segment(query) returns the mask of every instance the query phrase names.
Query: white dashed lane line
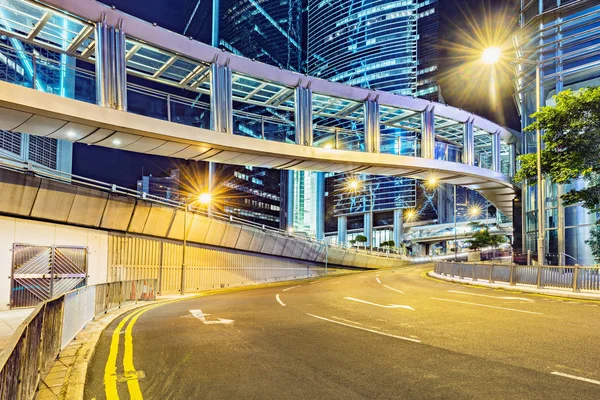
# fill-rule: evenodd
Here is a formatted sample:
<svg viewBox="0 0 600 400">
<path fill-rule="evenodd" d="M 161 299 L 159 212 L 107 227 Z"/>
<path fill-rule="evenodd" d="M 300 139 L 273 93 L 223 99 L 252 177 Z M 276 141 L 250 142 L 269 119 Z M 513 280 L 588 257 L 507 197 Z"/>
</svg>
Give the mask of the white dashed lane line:
<svg viewBox="0 0 600 400">
<path fill-rule="evenodd" d="M 280 298 L 280 296 L 278 293 L 276 296 L 276 300 L 278 301 L 280 305 L 285 307 L 286 306 L 285 302 L 284 304 Z"/>
</svg>

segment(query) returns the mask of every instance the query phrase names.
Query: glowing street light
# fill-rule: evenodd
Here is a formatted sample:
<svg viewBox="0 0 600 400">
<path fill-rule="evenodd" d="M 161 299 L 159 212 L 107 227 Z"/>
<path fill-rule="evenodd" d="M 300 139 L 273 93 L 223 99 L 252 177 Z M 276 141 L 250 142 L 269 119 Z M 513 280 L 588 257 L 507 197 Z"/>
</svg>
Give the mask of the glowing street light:
<svg viewBox="0 0 600 400">
<path fill-rule="evenodd" d="M 502 50 L 498 47 L 489 47 L 484 50 L 481 58 L 484 63 L 489 64 L 493 64 L 497 63 L 500 59 L 502 55 Z"/>
<path fill-rule="evenodd" d="M 201 193 L 198 197 L 198 202 L 203 205 L 207 205 L 211 203 L 212 197 L 211 195 L 212 194 L 204 192 L 206 193 Z"/>
<path fill-rule="evenodd" d="M 333 145 L 329 143 L 324 145 L 324 149 L 330 150 L 333 149 Z"/>
<path fill-rule="evenodd" d="M 475 218 L 480 216 L 482 212 L 481 207 L 477 205 L 474 205 L 470 207 L 469 206 L 468 213 L 471 218 Z"/>
<path fill-rule="evenodd" d="M 357 179 L 352 179 L 348 181 L 348 188 L 351 190 L 358 190 L 358 189 L 360 186 L 360 181 Z"/>
<path fill-rule="evenodd" d="M 407 209 L 409 210 L 405 210 L 404 216 L 406 221 L 409 222 L 415 221 L 417 218 L 417 214 L 416 210 L 412 209 Z"/>
</svg>

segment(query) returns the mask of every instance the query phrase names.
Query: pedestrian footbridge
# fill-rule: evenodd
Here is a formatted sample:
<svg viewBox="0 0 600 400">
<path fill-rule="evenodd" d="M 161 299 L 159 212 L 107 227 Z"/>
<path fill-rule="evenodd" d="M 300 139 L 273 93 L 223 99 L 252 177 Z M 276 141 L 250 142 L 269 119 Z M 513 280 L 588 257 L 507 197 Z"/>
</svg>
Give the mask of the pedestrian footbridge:
<svg viewBox="0 0 600 400">
<path fill-rule="evenodd" d="M 514 173 L 518 135 L 476 115 L 442 104 L 334 83 L 266 65 L 217 49 L 140 20 L 91 0 L 3 0 L 0 12 L 0 32 L 9 38 L 6 44 L 0 44 L 0 129 L 143 153 L 203 161 L 271 168 L 400 176 L 419 179 L 435 179 L 445 183 L 459 185 L 478 191 L 506 215 L 512 218 L 512 201 L 517 191 L 510 178 Z"/>
</svg>

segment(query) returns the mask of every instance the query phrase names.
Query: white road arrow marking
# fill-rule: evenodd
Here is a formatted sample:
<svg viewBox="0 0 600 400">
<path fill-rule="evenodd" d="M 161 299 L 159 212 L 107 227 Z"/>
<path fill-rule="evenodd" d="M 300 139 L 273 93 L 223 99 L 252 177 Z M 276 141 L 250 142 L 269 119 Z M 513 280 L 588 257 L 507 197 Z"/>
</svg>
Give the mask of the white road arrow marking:
<svg viewBox="0 0 600 400">
<path fill-rule="evenodd" d="M 520 297 L 498 296 L 494 296 L 481 294 L 466 292 L 462 291 L 448 290 L 448 292 L 460 294 L 464 294 L 469 295 L 483 297 L 500 299 L 507 300 L 517 300 L 534 302 L 536 300 Z"/>
<path fill-rule="evenodd" d="M 386 305 L 382 305 L 362 300 L 351 297 L 344 297 L 344 299 L 362 303 L 365 304 L 371 305 L 383 308 L 394 309 L 400 308 L 415 311 L 415 309 L 409 306 L 403 305 L 392 304 Z"/>
<path fill-rule="evenodd" d="M 211 315 L 203 313 L 201 309 L 197 309 L 199 310 L 189 310 L 192 315 L 200 320 L 205 324 L 211 325 L 212 324 L 220 324 L 229 325 L 234 324 L 235 321 L 233 320 L 221 318 L 217 318 L 217 320 L 208 321 L 205 317 Z"/>
</svg>

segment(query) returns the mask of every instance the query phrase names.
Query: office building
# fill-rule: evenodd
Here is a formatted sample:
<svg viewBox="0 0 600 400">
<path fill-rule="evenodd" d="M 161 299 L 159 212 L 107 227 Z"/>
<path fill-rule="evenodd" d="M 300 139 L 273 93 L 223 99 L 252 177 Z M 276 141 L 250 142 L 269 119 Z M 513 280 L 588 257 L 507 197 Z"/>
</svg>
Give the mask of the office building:
<svg viewBox="0 0 600 400">
<path fill-rule="evenodd" d="M 229 52 L 292 71 L 302 72 L 304 55 L 302 43 L 302 2 L 298 0 L 263 1 L 216 0 L 212 4 L 218 12 L 213 14 L 213 46 L 221 48 Z M 312 183 L 316 181 L 316 175 L 299 171 L 290 172 L 284 171 L 224 165 L 217 165 L 216 176 L 236 191 L 225 211 L 256 222 L 284 229 L 292 229 L 313 235 L 317 235 L 316 195 Z M 267 130 L 269 135 L 283 138 L 288 137 L 293 130 L 293 125 L 286 126 L 268 123 L 269 118 L 293 121 L 293 114 L 274 108 L 234 102 L 234 132 L 256 137 L 257 124 Z M 264 116 L 267 123 L 257 121 L 255 116 Z"/>
<path fill-rule="evenodd" d="M 421 2 L 415 1 L 390 2 L 379 0 L 356 2 L 352 0 L 334 1 L 308 0 L 308 74 L 332 81 L 390 92 L 401 95 L 426 98 L 433 101 L 440 99 L 437 81 L 437 61 L 438 25 L 437 0 Z M 394 237 L 392 230 L 393 213 L 409 207 L 417 212 L 419 220 L 433 223 L 437 221 L 438 190 L 411 179 L 365 176 L 361 178 L 364 192 L 347 191 L 347 180 L 352 178 L 343 174 L 330 177 L 327 205 L 329 214 L 348 222 L 348 239 L 364 230 L 367 224 L 373 224 L 375 246 Z M 392 128 L 382 128 L 381 152 L 413 156 L 418 156 L 418 132 Z M 337 230 L 335 224 L 329 223 L 327 227 L 329 232 Z"/>
<path fill-rule="evenodd" d="M 178 169 L 172 169 L 167 177 L 157 177 L 152 175 L 142 176 L 142 179 L 137 181 L 137 191 L 145 194 L 164 198 L 168 200 L 179 201 L 183 201 L 182 196 L 185 196 L 181 189 L 181 171 Z"/>
<path fill-rule="evenodd" d="M 536 110 L 535 83 L 535 61 L 542 62 L 541 105 L 554 105 L 553 95 L 566 89 L 577 90 L 581 88 L 600 85 L 600 37 L 597 32 L 600 27 L 600 1 L 535 0 L 521 3 L 520 24 L 521 28 L 515 39 L 517 56 L 533 61 L 534 65 L 521 64 L 516 79 L 517 99 L 524 128 L 532 122 L 530 115 Z M 578 205 L 562 206 L 561 195 L 573 189 L 583 189 L 584 181 L 577 180 L 567 185 L 547 184 L 544 191 L 545 225 L 545 248 L 548 262 L 555 263 L 560 262 L 559 253 L 566 253 L 566 264 L 580 263 L 588 266 L 595 263 L 589 248 L 585 243 L 597 219 L 596 215 Z M 523 249 L 537 253 L 537 186 L 523 186 Z M 535 132 L 524 132 L 523 153 L 535 153 L 537 148 Z"/>
<path fill-rule="evenodd" d="M 0 80 L 6 81 L 17 82 L 22 85 L 32 87 L 35 83 L 39 89 L 50 93 L 73 92 L 83 83 L 79 80 L 77 88 L 74 70 L 65 67 L 65 65 L 75 65 L 75 60 L 71 57 L 47 50 L 43 48 L 26 44 L 16 39 L 4 37 L 0 39 L 0 44 L 4 49 L 2 59 L 0 59 Z M 54 138 L 29 135 L 25 132 L 0 130 L 0 155 L 9 158 L 29 162 L 36 165 L 68 173 L 72 172 L 72 143 Z M 32 60 L 33 53 L 43 66 L 34 67 Z"/>
</svg>

